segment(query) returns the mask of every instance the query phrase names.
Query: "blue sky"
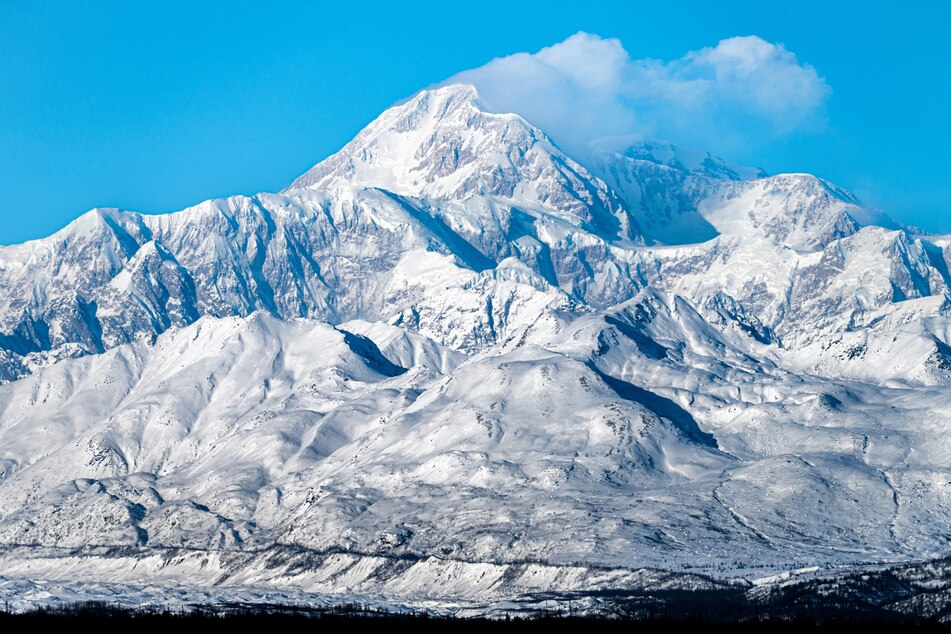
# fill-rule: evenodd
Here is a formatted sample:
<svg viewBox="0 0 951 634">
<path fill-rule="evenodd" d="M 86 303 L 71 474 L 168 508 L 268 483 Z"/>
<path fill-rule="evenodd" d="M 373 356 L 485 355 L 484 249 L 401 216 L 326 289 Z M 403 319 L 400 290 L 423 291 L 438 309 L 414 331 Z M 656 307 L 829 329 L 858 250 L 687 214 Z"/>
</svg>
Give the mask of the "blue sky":
<svg viewBox="0 0 951 634">
<path fill-rule="evenodd" d="M 951 37 L 951 2 L 896 3 L 884 9 L 865 3 L 715 3 L 481 2 L 448 9 L 441 3 L 333 4 L 301 3 L 173 3 L 3 1 L 0 5 L 0 243 L 8 244 L 49 234 L 93 206 L 113 206 L 145 212 L 171 211 L 217 196 L 279 190 L 300 173 L 341 146 L 379 112 L 417 90 L 501 57 L 544 49 L 584 30 L 626 54 L 625 90 L 637 90 L 646 68 L 667 82 L 695 77 L 694 61 L 718 55 L 721 39 L 755 35 L 805 72 L 802 91 L 761 95 L 758 88 L 772 71 L 739 85 L 726 83 L 715 90 L 716 114 L 679 127 L 660 115 L 683 104 L 640 98 L 628 113 L 648 130 L 700 141 L 734 161 L 759 165 L 771 172 L 806 171 L 831 179 L 902 221 L 951 233 Z M 758 111 L 750 111 L 750 98 L 766 103 Z M 639 110 L 654 103 L 652 114 Z"/>
</svg>

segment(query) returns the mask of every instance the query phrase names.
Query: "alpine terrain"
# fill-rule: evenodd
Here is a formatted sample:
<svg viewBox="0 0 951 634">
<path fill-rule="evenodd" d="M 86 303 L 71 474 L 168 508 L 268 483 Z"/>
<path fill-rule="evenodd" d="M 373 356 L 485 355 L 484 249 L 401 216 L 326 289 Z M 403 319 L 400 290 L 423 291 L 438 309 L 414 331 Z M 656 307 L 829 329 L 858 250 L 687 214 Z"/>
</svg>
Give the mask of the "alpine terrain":
<svg viewBox="0 0 951 634">
<path fill-rule="evenodd" d="M 480 610 L 566 596 L 593 606 L 609 591 L 734 588 L 747 592 L 951 557 L 951 236 L 922 235 L 865 206 L 848 192 L 812 174 L 765 174 L 696 150 L 657 141 L 572 157 L 518 114 L 492 112 L 469 84 L 429 89 L 383 113 L 340 150 L 276 193 L 211 200 L 167 216 L 93 209 L 50 237 L 0 249 L 0 591 L 14 607 L 89 598 L 134 601 L 373 601 L 388 605 L 468 606 Z"/>
</svg>

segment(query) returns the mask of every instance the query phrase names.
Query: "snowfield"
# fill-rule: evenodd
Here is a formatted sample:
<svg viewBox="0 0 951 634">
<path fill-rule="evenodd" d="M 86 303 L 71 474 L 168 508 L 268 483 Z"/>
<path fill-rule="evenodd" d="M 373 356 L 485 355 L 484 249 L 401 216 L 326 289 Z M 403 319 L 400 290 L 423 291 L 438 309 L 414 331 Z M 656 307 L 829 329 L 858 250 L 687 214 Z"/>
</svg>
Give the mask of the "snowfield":
<svg viewBox="0 0 951 634">
<path fill-rule="evenodd" d="M 805 174 L 768 175 L 697 151 L 657 142 L 572 159 L 519 115 L 488 113 L 471 85 L 428 90 L 384 113 L 349 144 L 279 193 L 213 200 L 173 214 L 151 216 L 110 209 L 92 210 L 49 238 L 0 249 L 0 595 L 16 608 L 90 598 L 132 603 L 333 602 L 356 598 L 380 605 L 482 610 L 533 603 L 541 592 L 592 596 L 600 590 L 774 586 L 802 576 L 944 558 L 951 554 L 951 344 L 951 241 L 911 232 L 821 178 Z"/>
</svg>

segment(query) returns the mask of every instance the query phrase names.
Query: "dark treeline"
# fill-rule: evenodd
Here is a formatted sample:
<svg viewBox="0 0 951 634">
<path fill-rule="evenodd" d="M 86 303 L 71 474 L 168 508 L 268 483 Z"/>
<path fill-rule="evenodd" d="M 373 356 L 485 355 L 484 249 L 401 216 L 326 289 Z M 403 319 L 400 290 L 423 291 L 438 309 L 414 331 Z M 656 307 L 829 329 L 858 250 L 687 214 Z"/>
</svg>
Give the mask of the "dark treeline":
<svg viewBox="0 0 951 634">
<path fill-rule="evenodd" d="M 84 603 L 56 608 L 43 608 L 25 613 L 0 612 L 0 633 L 54 631 L 103 634 L 114 632 L 142 634 L 151 632 L 167 634 L 234 632 L 249 628 L 264 632 L 319 631 L 325 627 L 357 626 L 406 627 L 419 631 L 444 631 L 449 626 L 455 631 L 485 632 L 487 627 L 517 630 L 551 631 L 553 627 L 575 627 L 595 626 L 601 631 L 631 632 L 633 626 L 639 632 L 670 632 L 672 628 L 701 628 L 705 632 L 867 632 L 870 625 L 895 625 L 927 632 L 951 632 L 951 626 L 932 621 L 898 617 L 884 614 L 847 617 L 833 614 L 806 614 L 782 618 L 748 615 L 736 620 L 720 620 L 689 615 L 682 618 L 672 613 L 637 617 L 638 610 L 627 615 L 616 612 L 608 616 L 593 617 L 541 611 L 530 615 L 497 619 L 466 619 L 422 613 L 396 613 L 352 605 L 325 609 L 295 608 L 284 606 L 219 606 L 181 611 L 158 609 L 128 610 L 100 603 Z"/>
</svg>

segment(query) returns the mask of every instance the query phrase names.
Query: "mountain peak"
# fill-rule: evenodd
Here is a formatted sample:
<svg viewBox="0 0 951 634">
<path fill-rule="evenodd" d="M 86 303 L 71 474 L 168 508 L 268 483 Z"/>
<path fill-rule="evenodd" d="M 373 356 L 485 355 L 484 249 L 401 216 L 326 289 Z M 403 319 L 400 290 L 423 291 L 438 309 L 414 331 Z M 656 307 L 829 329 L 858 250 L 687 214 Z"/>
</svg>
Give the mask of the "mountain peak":
<svg viewBox="0 0 951 634">
<path fill-rule="evenodd" d="M 286 191 L 302 189 L 335 189 L 342 185 L 381 188 L 401 195 L 449 197 L 451 183 L 439 182 L 478 160 L 489 158 L 475 153 L 475 149 L 487 150 L 487 140 L 502 141 L 532 140 L 545 137 L 518 116 L 487 113 L 478 102 L 478 94 L 474 86 L 467 84 L 453 84 L 419 92 L 411 98 L 386 110 L 337 153 L 329 157 L 295 180 Z"/>
<path fill-rule="evenodd" d="M 477 90 L 463 83 L 422 91 L 406 102 L 390 108 L 360 132 L 350 143 L 297 179 L 285 192 L 313 189 L 332 191 L 354 188 L 379 188 L 399 195 L 425 199 L 463 201 L 477 196 L 536 214 L 551 215 L 575 225 L 585 225 L 608 239 L 640 240 L 638 229 L 606 184 L 560 150 L 543 132 L 517 114 L 489 112 L 480 105 Z"/>
<path fill-rule="evenodd" d="M 457 83 L 421 90 L 404 103 L 415 103 L 419 104 L 432 102 L 450 107 L 463 107 L 469 104 L 483 111 L 478 91 L 474 85 L 466 83 Z"/>
</svg>

